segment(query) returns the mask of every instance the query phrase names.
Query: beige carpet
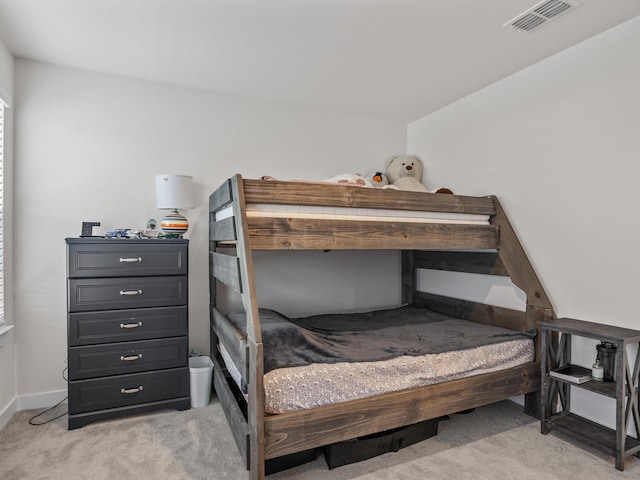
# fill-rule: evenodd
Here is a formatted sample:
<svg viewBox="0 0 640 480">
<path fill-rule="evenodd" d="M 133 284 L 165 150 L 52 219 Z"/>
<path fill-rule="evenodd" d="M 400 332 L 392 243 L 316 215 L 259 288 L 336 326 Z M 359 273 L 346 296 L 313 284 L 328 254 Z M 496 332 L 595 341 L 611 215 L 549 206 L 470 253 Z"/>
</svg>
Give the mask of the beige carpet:
<svg viewBox="0 0 640 480">
<path fill-rule="evenodd" d="M 179 412 L 169 411 L 94 423 L 73 431 L 66 430 L 66 416 L 45 425 L 32 426 L 27 422 L 37 411 L 18 412 L 0 432 L 0 478 L 4 480 L 43 479 L 78 480 L 82 479 L 107 480 L 133 479 L 137 480 L 190 479 L 212 480 L 248 478 L 220 407 L 215 399 L 208 407 Z M 539 480 L 550 479 L 579 480 L 640 479 L 640 458 L 628 458 L 625 472 L 615 470 L 613 457 L 583 447 L 555 433 L 546 436 L 539 433 L 539 422 L 521 413 L 521 407 L 511 402 L 501 403 L 477 409 L 469 414 L 452 416 L 449 420 L 440 422 L 439 435 L 394 453 L 390 453 L 366 461 L 329 470 L 322 456 L 313 462 L 271 475 L 268 480 L 293 479 L 325 480 L 482 479 L 504 479 Z"/>
</svg>

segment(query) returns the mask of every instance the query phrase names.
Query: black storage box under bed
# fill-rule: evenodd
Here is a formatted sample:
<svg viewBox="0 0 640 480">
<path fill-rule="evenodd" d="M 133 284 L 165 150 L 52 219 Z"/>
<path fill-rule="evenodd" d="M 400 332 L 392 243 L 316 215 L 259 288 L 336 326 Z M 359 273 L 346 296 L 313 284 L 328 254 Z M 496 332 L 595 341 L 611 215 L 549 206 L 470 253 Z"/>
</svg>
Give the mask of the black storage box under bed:
<svg viewBox="0 0 640 480">
<path fill-rule="evenodd" d="M 329 445 L 324 447 L 324 455 L 329 469 L 365 460 L 389 452 L 396 452 L 400 449 L 437 435 L 439 421 L 445 418 L 436 418 L 411 425 Z"/>
</svg>

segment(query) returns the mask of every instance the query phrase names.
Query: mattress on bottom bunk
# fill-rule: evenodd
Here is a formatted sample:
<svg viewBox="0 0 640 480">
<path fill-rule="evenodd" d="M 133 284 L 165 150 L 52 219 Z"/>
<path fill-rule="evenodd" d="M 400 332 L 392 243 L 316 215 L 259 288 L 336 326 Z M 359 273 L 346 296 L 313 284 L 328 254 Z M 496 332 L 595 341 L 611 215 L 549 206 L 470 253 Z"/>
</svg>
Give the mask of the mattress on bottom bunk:
<svg viewBox="0 0 640 480">
<path fill-rule="evenodd" d="M 398 308 L 364 313 L 321 315 L 291 320 L 272 310 L 260 309 L 261 326 L 263 337 L 264 364 L 265 412 L 277 414 L 362 398 L 515 367 L 533 361 L 535 331 L 521 332 L 454 318 L 422 308 L 405 306 Z M 226 315 L 240 331 L 244 331 L 245 313 L 236 312 Z M 235 373 L 234 378 L 241 386 L 238 369 L 230 363 L 230 358 L 221 344 L 222 358 Z"/>
</svg>

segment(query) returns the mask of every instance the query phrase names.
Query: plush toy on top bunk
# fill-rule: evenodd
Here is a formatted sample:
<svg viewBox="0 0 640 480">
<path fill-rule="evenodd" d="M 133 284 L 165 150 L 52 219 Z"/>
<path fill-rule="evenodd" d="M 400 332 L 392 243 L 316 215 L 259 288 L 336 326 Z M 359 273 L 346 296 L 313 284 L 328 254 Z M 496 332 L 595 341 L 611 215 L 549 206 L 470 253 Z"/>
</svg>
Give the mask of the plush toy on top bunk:
<svg viewBox="0 0 640 480">
<path fill-rule="evenodd" d="M 424 166 L 422 160 L 416 156 L 410 155 L 396 155 L 387 159 L 386 164 L 386 175 L 390 184 L 401 190 L 421 192 L 430 192 L 422 182 L 422 178 Z M 430 193 L 445 193 L 452 194 L 453 192 L 447 188 L 439 188 Z"/>
<path fill-rule="evenodd" d="M 341 173 L 325 179 L 322 181 L 326 182 L 337 183 L 345 185 L 372 187 L 371 183 L 368 179 L 357 173 Z"/>
<path fill-rule="evenodd" d="M 371 172 L 365 177 L 371 184 L 375 188 L 391 188 L 398 189 L 390 184 L 389 186 L 389 181 L 387 177 L 384 173 L 380 172 Z"/>
<path fill-rule="evenodd" d="M 367 175 L 363 176 L 357 173 L 342 173 L 323 180 L 325 182 L 338 183 L 344 185 L 358 186 L 378 188 L 384 188 L 399 189 L 397 187 L 390 185 L 388 180 L 385 174 L 381 172 L 372 172 Z"/>
</svg>

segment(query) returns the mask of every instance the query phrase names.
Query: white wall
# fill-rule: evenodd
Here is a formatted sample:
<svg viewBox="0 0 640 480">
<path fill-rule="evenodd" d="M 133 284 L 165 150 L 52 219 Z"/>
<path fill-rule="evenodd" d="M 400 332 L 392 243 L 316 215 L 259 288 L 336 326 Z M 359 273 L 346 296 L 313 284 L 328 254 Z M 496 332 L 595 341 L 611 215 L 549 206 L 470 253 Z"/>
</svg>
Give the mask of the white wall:
<svg viewBox="0 0 640 480">
<path fill-rule="evenodd" d="M 425 178 L 428 187 L 447 185 L 460 194 L 481 195 L 496 194 L 500 199 L 559 315 L 638 329 L 640 324 L 635 303 L 640 286 L 639 221 L 640 187 L 640 16 L 615 28 L 539 63 L 413 123 L 408 126 L 408 152 L 420 155 L 428 166 Z M 602 397 L 589 398 L 587 393 L 576 393 L 573 404 L 583 415 L 606 424 L 615 425 L 612 408 L 602 407 Z M 577 360 L 589 367 L 595 358 L 594 343 L 580 342 L 575 351 Z"/>
<path fill-rule="evenodd" d="M 5 301 L 5 319 L 8 325 L 14 323 L 12 295 L 12 273 L 13 269 L 12 252 L 12 183 L 13 161 L 12 157 L 13 143 L 12 137 L 13 131 L 13 108 L 7 108 L 5 112 L 4 123 L 5 127 L 4 154 L 4 209 L 3 213 L 4 237 L 3 241 L 5 254 L 4 263 Z M 16 364 L 15 341 L 15 328 L 7 333 L 2 337 L 4 345 L 0 349 L 0 429 L 6 423 L 16 408 Z M 13 96 L 14 86 L 14 58 L 1 41 L 0 43 L 0 96 Z"/>
<path fill-rule="evenodd" d="M 143 227 L 149 218 L 160 219 L 163 213 L 155 209 L 154 174 L 173 173 L 193 175 L 195 184 L 196 209 L 186 212 L 190 222 L 190 346 L 208 353 L 208 195 L 224 180 L 237 172 L 250 179 L 266 174 L 285 179 L 322 179 L 337 173 L 380 169 L 387 154 L 406 151 L 406 125 L 234 99 L 196 90 L 47 65 L 24 60 L 16 60 L 16 250 L 15 303 L 18 346 L 18 395 L 28 397 L 67 389 L 61 375 L 66 357 L 66 322 L 65 237 L 80 235 L 81 221 L 100 221 L 96 234 L 117 227 Z M 284 309 L 299 296 L 299 282 L 270 305 Z M 373 284 L 371 294 L 389 303 L 396 302 L 400 292 L 379 292 Z M 344 260 L 353 263 L 354 269 L 369 269 L 364 257 Z M 354 299 L 338 299 L 346 308 L 353 307 Z M 382 264 L 393 270 L 396 264 L 391 257 Z M 260 287 L 259 294 L 268 299 L 270 292 Z M 304 255 L 295 258 L 295 263 L 305 263 Z M 313 293 L 326 301 L 321 289 Z"/>
</svg>

